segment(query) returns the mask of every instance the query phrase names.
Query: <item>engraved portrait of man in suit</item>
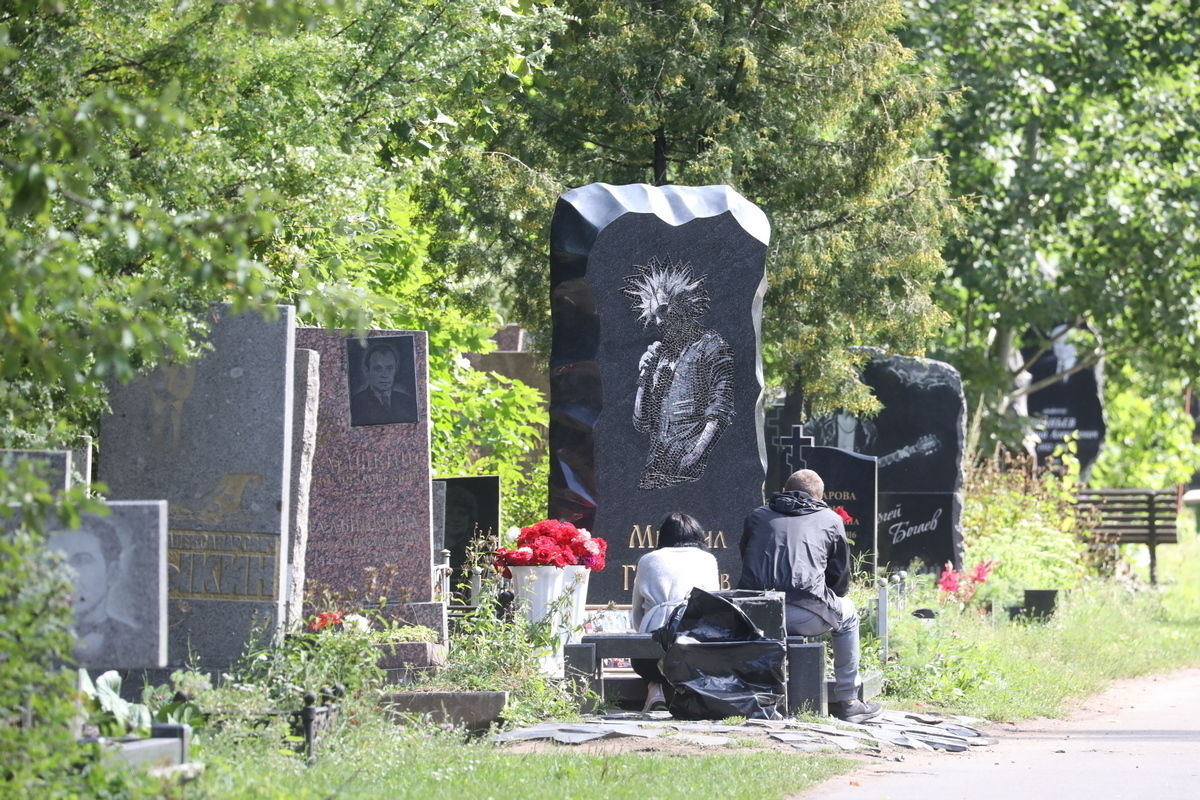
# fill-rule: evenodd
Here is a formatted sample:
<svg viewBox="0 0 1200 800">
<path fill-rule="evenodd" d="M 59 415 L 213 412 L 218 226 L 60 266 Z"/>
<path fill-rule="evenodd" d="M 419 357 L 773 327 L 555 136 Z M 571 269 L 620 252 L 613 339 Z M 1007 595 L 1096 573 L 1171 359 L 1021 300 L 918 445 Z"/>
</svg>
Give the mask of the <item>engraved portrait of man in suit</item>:
<svg viewBox="0 0 1200 800">
<path fill-rule="evenodd" d="M 404 423 L 414 423 L 418 421 L 413 339 L 411 335 L 368 337 L 365 346 L 355 339 L 347 340 L 350 389 L 350 420 L 352 426 L 359 426 Z"/>
</svg>

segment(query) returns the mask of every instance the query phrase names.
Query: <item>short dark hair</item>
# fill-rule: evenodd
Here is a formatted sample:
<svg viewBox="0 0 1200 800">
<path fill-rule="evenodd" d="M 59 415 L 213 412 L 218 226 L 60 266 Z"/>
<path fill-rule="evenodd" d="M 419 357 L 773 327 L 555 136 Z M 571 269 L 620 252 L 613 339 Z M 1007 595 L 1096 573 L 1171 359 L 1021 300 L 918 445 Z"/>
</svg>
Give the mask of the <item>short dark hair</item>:
<svg viewBox="0 0 1200 800">
<path fill-rule="evenodd" d="M 706 550 L 706 534 L 699 522 L 689 515 L 679 512 L 672 512 L 665 517 L 659 526 L 658 545 L 659 549 L 670 547 L 698 547 Z"/>
<path fill-rule="evenodd" d="M 824 484 L 819 474 L 809 469 L 802 469 L 791 474 L 784 485 L 784 491 L 791 491 L 799 490 L 806 493 L 816 500 L 823 500 Z"/>
<path fill-rule="evenodd" d="M 394 361 L 398 364 L 399 358 L 396 350 L 390 343 L 377 341 L 371 343 L 369 339 L 369 342 L 363 355 L 362 366 L 363 370 L 369 370 L 372 358 L 378 354 L 386 352 L 392 356 Z"/>
</svg>

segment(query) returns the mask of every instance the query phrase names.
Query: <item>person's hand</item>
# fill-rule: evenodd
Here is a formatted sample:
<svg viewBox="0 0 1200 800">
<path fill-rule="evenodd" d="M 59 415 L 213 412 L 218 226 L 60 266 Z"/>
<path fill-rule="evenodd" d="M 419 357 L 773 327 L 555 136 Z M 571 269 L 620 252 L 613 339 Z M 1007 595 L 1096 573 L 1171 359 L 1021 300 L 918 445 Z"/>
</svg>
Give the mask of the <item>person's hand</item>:
<svg viewBox="0 0 1200 800">
<path fill-rule="evenodd" d="M 647 349 L 639 361 L 639 372 L 643 379 L 647 378 L 651 363 L 656 357 L 659 349 L 661 345 L 661 341 L 655 341 L 649 345 Z"/>
</svg>

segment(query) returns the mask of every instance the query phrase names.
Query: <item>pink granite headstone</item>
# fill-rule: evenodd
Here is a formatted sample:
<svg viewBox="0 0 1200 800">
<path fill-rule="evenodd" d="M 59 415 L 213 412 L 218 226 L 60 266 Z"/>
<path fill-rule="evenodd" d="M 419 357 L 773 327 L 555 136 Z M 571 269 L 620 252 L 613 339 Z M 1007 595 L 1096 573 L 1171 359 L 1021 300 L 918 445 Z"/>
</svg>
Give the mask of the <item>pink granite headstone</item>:
<svg viewBox="0 0 1200 800">
<path fill-rule="evenodd" d="M 342 594 L 373 602 L 379 598 L 368 596 L 369 568 L 395 567 L 396 578 L 386 590 L 389 600 L 401 603 L 396 616 L 444 631 L 443 604 L 433 602 L 430 447 L 426 333 L 422 331 L 369 331 L 365 342 L 343 331 L 303 328 L 297 330 L 296 346 L 319 352 L 320 382 L 317 435 L 310 488 L 306 578 Z"/>
</svg>

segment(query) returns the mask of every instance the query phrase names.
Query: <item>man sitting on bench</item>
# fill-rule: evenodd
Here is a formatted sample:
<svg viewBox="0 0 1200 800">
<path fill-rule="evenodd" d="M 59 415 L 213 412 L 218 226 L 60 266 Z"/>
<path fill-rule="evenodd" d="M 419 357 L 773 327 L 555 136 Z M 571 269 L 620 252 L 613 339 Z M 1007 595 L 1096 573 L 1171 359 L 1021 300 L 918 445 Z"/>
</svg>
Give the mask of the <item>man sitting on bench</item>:
<svg viewBox="0 0 1200 800">
<path fill-rule="evenodd" d="M 806 469 L 791 474 L 781 491 L 746 517 L 740 546 L 743 565 L 739 589 L 784 591 L 787 634 L 794 636 L 818 636 L 831 630 L 836 684 L 829 705 L 831 715 L 857 724 L 880 715 L 882 706 L 858 700 L 859 624 L 856 608 L 847 596 L 851 576 L 849 547 L 841 517 L 823 502 L 824 482 L 816 472 Z"/>
</svg>

